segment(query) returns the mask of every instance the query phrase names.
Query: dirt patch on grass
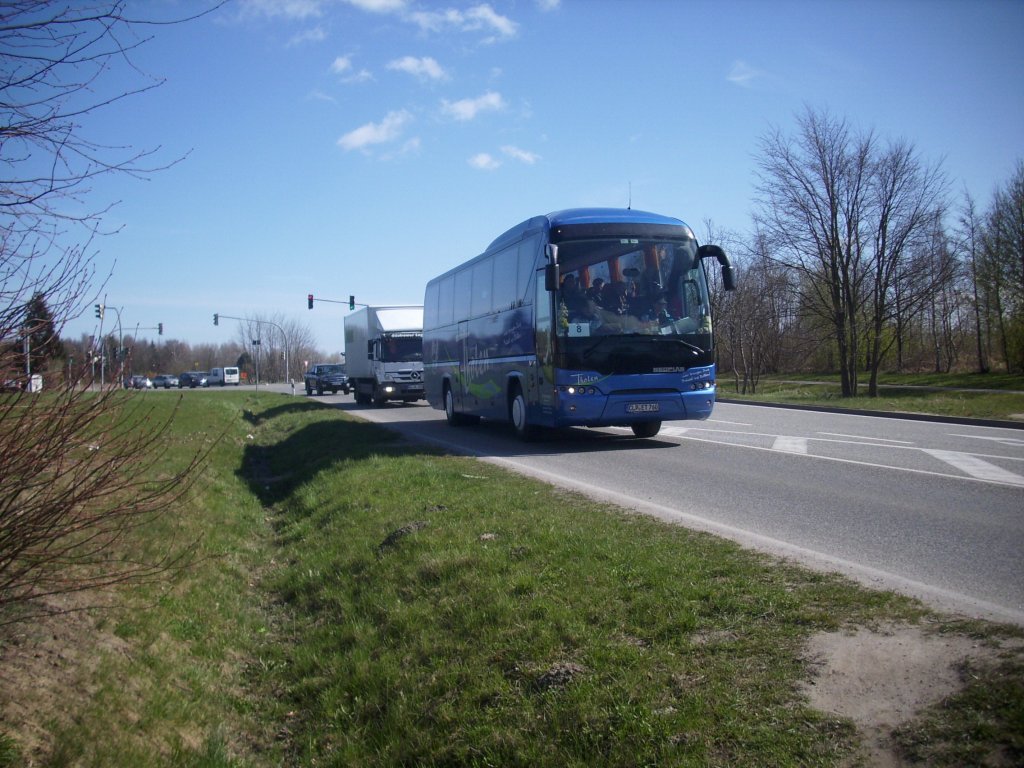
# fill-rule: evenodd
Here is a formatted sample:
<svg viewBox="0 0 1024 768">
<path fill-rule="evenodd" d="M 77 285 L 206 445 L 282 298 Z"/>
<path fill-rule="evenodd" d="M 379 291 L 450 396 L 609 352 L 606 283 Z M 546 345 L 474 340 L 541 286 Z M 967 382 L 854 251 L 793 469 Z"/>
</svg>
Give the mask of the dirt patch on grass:
<svg viewBox="0 0 1024 768">
<path fill-rule="evenodd" d="M 960 691 L 966 683 L 961 672 L 965 660 L 993 661 L 998 652 L 985 642 L 961 635 L 933 635 L 916 626 L 888 626 L 878 631 L 860 627 L 855 631 L 826 633 L 814 636 L 808 645 L 805 657 L 814 674 L 802 688 L 815 709 L 849 718 L 861 732 L 868 765 L 884 768 L 909 765 L 898 755 L 892 733 L 895 728 L 911 720 L 923 710 Z"/>
<path fill-rule="evenodd" d="M 101 661 L 107 653 L 129 653 L 127 644 L 115 635 L 98 627 L 92 609 L 108 607 L 109 596 L 96 590 L 89 593 L 73 593 L 51 596 L 39 601 L 35 606 L 49 614 L 4 628 L 0 632 L 0 730 L 15 738 L 27 765 L 41 764 L 52 750 L 53 733 L 70 724 L 74 716 L 96 692 L 96 674 Z"/>
</svg>

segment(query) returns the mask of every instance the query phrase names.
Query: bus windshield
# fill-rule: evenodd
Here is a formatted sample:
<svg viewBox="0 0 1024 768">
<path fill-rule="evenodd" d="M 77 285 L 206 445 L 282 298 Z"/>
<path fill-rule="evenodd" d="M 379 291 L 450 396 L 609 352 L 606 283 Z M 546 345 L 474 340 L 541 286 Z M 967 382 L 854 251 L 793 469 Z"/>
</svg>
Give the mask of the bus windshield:
<svg viewBox="0 0 1024 768">
<path fill-rule="evenodd" d="M 703 351 L 711 350 L 711 319 L 706 277 L 696 253 L 696 242 L 691 239 L 616 238 L 564 241 L 559 246 L 561 285 L 556 297 L 557 334 L 571 347 L 573 339 L 597 337 L 648 336 L 670 337 Z"/>
</svg>

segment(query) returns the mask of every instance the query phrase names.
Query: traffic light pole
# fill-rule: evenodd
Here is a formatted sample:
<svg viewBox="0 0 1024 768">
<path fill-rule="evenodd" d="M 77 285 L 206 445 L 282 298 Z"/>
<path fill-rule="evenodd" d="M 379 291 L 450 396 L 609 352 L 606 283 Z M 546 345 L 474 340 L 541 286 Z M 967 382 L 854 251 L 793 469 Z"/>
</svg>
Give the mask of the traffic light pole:
<svg viewBox="0 0 1024 768">
<path fill-rule="evenodd" d="M 314 294 L 308 294 L 308 308 L 312 310 L 314 302 L 323 302 L 341 304 L 348 304 L 350 310 L 355 309 L 356 306 L 366 307 L 368 304 L 355 302 L 354 297 L 350 295 L 348 301 L 320 298 L 314 298 Z"/>
</svg>

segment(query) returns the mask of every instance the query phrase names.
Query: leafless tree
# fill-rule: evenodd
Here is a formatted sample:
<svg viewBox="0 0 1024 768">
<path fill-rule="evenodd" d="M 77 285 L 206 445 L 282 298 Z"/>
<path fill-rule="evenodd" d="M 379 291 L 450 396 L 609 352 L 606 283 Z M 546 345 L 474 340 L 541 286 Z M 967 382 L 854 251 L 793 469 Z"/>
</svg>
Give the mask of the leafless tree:
<svg viewBox="0 0 1024 768">
<path fill-rule="evenodd" d="M 737 392 L 756 392 L 761 374 L 778 371 L 784 352 L 788 326 L 793 316 L 791 301 L 793 290 L 786 271 L 770 258 L 771 247 L 764 233 L 755 233 L 754 240 L 733 250 L 734 264 L 739 274 L 736 291 L 720 293 L 716 317 L 717 336 L 720 340 L 720 368 L 732 371 Z"/>
<path fill-rule="evenodd" d="M 303 361 L 317 356 L 312 332 L 305 323 L 286 317 L 279 313 L 268 315 L 256 313 L 239 322 L 236 338 L 239 345 L 248 350 L 254 367 L 258 356 L 261 381 L 284 381 L 301 378 Z M 260 342 L 258 346 L 254 344 L 256 340 Z"/>
<path fill-rule="evenodd" d="M 798 120 L 798 135 L 789 138 L 776 129 L 761 140 L 758 192 L 760 207 L 756 220 L 759 227 L 776 245 L 775 259 L 798 274 L 805 306 L 829 322 L 838 352 L 842 396 L 856 395 L 861 312 L 866 280 L 864 219 L 869 200 L 869 178 L 875 141 L 872 134 L 856 135 L 846 122 L 808 109 Z"/>
<path fill-rule="evenodd" d="M 985 336 L 983 315 L 980 300 L 978 264 L 982 233 L 982 225 L 973 197 L 965 190 L 959 221 L 959 248 L 967 263 L 970 280 L 977 361 L 977 371 L 983 374 L 989 372 L 989 364 L 984 341 Z"/>
<path fill-rule="evenodd" d="M 887 328 L 893 320 L 916 312 L 920 301 L 946 287 L 953 276 L 949 270 L 934 268 L 951 264 L 947 259 L 933 260 L 922 291 L 911 294 L 913 301 L 894 301 L 901 277 L 907 271 L 911 248 L 934 237 L 944 206 L 945 180 L 938 168 L 926 168 L 908 143 L 901 141 L 893 144 L 873 162 L 869 179 L 869 203 L 865 212 L 864 230 L 873 236 L 865 256 L 870 292 L 866 307 L 867 364 L 869 373 L 869 397 L 878 395 L 878 374 L 884 355 L 893 342 Z"/>
<path fill-rule="evenodd" d="M 999 339 L 998 343 L 1008 371 L 1024 371 L 1024 161 L 1019 161 L 1010 180 L 996 191 L 991 208 L 986 220 L 981 274 L 986 291 L 990 297 L 990 306 Z"/>
<path fill-rule="evenodd" d="M 93 255 L 110 203 L 93 199 L 89 183 L 103 175 L 145 176 L 174 161 L 159 161 L 156 151 L 110 146 L 88 135 L 89 116 L 118 101 L 138 95 L 160 84 L 132 66 L 131 55 L 158 21 L 128 18 L 121 0 L 70 3 L 56 0 L 17 0 L 0 4 L 0 342 L 0 372 L 5 380 L 18 377 L 10 356 L 11 342 L 43 330 L 42 324 L 33 325 L 25 310 L 28 298 L 39 295 L 49 310 L 54 336 L 98 294 Z M 149 564 L 111 559 L 109 547 L 137 525 L 163 509 L 187 488 L 198 459 L 154 481 L 149 478 L 159 455 L 152 451 L 167 423 L 154 423 L 133 409 L 112 383 L 104 392 L 89 391 L 91 361 L 83 353 L 74 365 L 68 360 L 68 386 L 47 388 L 39 395 L 22 388 L 0 394 L 0 608 L 27 601 L 34 596 L 79 589 L 152 574 L 178 561 L 184 549 Z M 136 88 L 111 88 L 105 75 L 118 67 L 139 77 Z"/>
<path fill-rule="evenodd" d="M 912 248 L 932 237 L 934 224 L 944 212 L 946 184 L 939 167 L 926 167 L 908 141 L 896 141 L 883 148 L 872 132 L 856 132 L 843 120 L 809 109 L 799 119 L 794 138 L 775 131 L 762 140 L 758 190 L 760 206 L 757 221 L 778 248 L 773 258 L 797 273 L 804 308 L 828 322 L 837 353 L 843 397 L 857 395 L 859 366 L 869 371 L 869 396 L 876 396 L 878 371 L 894 340 L 890 325 L 907 321 L 952 274 L 931 269 L 915 273 L 912 267 Z"/>
</svg>

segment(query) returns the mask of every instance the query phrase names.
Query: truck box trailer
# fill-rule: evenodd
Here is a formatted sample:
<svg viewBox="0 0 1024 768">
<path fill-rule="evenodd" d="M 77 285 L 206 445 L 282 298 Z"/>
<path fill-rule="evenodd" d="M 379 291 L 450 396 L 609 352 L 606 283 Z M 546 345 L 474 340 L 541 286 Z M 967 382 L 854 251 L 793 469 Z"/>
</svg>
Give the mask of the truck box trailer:
<svg viewBox="0 0 1024 768">
<path fill-rule="evenodd" d="M 423 324 L 423 307 L 418 305 L 401 306 L 366 306 L 345 317 L 344 324 L 347 374 L 357 403 L 365 404 L 372 403 L 379 406 L 390 400 L 408 402 L 424 399 L 422 330 Z"/>
</svg>

